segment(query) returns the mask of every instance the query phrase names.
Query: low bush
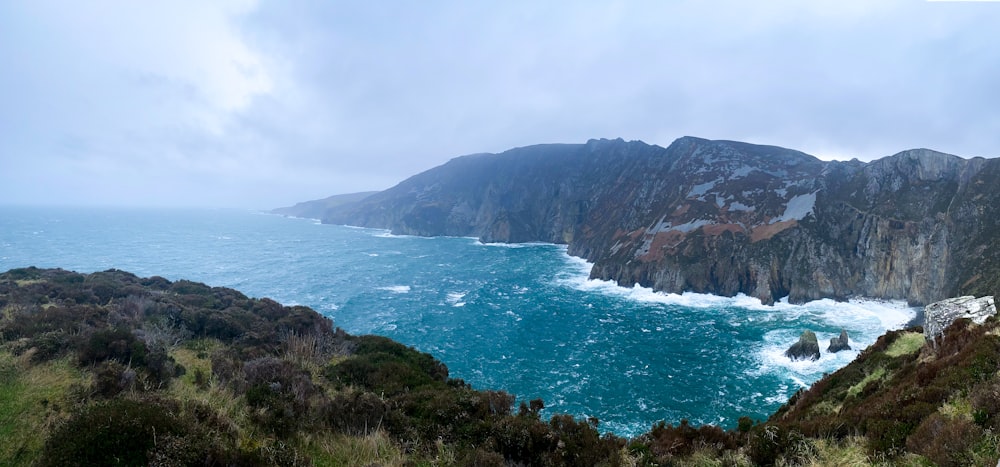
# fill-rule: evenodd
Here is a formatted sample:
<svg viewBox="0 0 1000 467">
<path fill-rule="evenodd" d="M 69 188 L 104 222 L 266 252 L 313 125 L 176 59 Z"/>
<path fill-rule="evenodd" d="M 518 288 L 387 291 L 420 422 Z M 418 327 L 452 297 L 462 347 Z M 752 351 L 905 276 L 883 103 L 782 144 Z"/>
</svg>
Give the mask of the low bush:
<svg viewBox="0 0 1000 467">
<path fill-rule="evenodd" d="M 970 394 L 974 419 L 976 423 L 984 428 L 988 428 L 996 431 L 1000 431 L 1000 377 L 995 377 L 990 380 L 978 385 L 974 388 Z"/>
<path fill-rule="evenodd" d="M 983 431 L 972 422 L 962 417 L 949 417 L 938 413 L 934 413 L 925 419 L 906 440 L 906 446 L 911 451 L 923 455 L 941 467 L 956 467 L 974 465 L 973 456 L 971 450 L 983 435 Z"/>
<path fill-rule="evenodd" d="M 81 366 L 89 365 L 109 360 L 114 360 L 123 364 L 138 366 L 144 366 L 146 362 L 147 350 L 145 343 L 135 337 L 130 330 L 123 328 L 103 329 L 92 332 L 83 342 L 78 351 L 78 360 Z"/>
<path fill-rule="evenodd" d="M 245 393 L 247 404 L 254 409 L 252 417 L 259 426 L 271 433 L 286 435 L 300 428 L 309 426 L 325 419 L 329 406 L 329 402 L 322 389 L 314 385 L 310 374 L 291 362 L 273 357 L 265 357 L 247 362 L 243 367 L 243 380 L 239 382 L 237 390 Z"/>
<path fill-rule="evenodd" d="M 378 396 L 369 392 L 341 392 L 332 398 L 330 402 L 328 421 L 330 428 L 337 432 L 354 436 L 367 436 L 379 432 L 391 408 L 387 402 Z"/>
<path fill-rule="evenodd" d="M 39 466 L 146 465 L 157 459 L 171 458 L 179 461 L 181 465 L 212 459 L 214 455 L 210 440 L 200 435 L 196 425 L 177 415 L 178 407 L 174 404 L 162 401 L 141 401 L 119 398 L 84 407 L 53 432 L 45 444 Z"/>
</svg>

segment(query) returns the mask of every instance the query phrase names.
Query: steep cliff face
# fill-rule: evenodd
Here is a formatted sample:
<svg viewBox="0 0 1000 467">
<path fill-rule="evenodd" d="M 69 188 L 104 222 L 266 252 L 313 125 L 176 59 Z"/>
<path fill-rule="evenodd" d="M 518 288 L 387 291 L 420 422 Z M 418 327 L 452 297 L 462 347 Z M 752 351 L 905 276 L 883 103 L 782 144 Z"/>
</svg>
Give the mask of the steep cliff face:
<svg viewBox="0 0 1000 467">
<path fill-rule="evenodd" d="M 669 292 L 693 291 L 727 295 L 746 293 L 769 303 L 786 296 L 793 302 L 829 297 L 869 296 L 927 303 L 959 293 L 993 294 L 1000 276 L 1000 258 L 997 253 L 1000 192 L 995 185 L 1000 167 L 996 160 L 964 159 L 924 149 L 907 151 L 872 162 L 824 162 L 801 152 L 777 147 L 683 137 L 666 148 L 619 140 L 593 140 L 581 145 L 542 145 L 458 158 L 353 205 L 333 209 L 324 221 L 391 229 L 400 234 L 473 236 L 500 242 L 542 241 L 568 244 L 570 253 L 594 262 L 592 277 L 613 280 L 628 287 L 636 283 Z"/>
</svg>

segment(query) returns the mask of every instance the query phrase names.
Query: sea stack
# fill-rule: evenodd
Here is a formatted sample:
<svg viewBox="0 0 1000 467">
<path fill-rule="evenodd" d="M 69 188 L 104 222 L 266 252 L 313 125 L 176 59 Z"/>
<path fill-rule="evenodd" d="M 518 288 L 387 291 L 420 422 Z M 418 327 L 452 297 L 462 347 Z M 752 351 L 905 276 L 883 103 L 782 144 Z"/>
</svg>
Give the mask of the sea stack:
<svg viewBox="0 0 1000 467">
<path fill-rule="evenodd" d="M 790 347 L 784 354 L 792 360 L 818 360 L 820 357 L 820 350 L 816 335 L 812 331 L 806 330 L 802 334 L 797 342 Z"/>
<path fill-rule="evenodd" d="M 849 345 L 849 339 L 846 330 L 842 330 L 839 337 L 831 338 L 827 351 L 831 353 L 835 353 L 844 350 L 851 350 L 851 347 Z"/>
</svg>

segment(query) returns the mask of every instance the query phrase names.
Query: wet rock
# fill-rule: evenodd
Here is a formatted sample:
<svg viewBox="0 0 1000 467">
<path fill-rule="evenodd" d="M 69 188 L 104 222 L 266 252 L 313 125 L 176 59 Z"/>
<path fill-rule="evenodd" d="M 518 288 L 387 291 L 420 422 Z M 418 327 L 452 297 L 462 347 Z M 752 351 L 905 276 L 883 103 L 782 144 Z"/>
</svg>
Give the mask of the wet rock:
<svg viewBox="0 0 1000 467">
<path fill-rule="evenodd" d="M 811 331 L 808 330 L 803 332 L 798 341 L 787 350 L 784 354 L 792 360 L 818 360 L 820 357 L 820 349 L 816 335 Z"/>
<path fill-rule="evenodd" d="M 839 337 L 831 338 L 827 351 L 831 353 L 835 353 L 844 350 L 851 350 L 851 347 L 849 345 L 849 339 L 846 330 L 842 330 Z"/>
</svg>

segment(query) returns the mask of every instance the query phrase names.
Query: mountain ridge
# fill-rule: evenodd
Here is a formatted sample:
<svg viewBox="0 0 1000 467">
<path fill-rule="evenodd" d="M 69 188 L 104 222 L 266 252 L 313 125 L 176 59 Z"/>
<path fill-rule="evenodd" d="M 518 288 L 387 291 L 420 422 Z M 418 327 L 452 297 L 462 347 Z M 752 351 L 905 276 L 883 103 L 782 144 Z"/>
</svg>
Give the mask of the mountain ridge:
<svg viewBox="0 0 1000 467">
<path fill-rule="evenodd" d="M 391 229 L 395 234 L 473 236 L 485 242 L 548 242 L 568 245 L 568 252 L 594 263 L 590 277 L 677 293 L 688 291 L 731 296 L 742 292 L 769 304 L 786 297 L 793 303 L 823 298 L 845 299 L 858 296 L 905 300 L 916 306 L 957 295 L 991 295 L 998 289 L 1000 193 L 994 182 L 1000 174 L 1000 159 L 966 158 L 927 149 L 910 149 L 873 161 L 824 161 L 800 151 L 774 146 L 684 136 L 665 148 L 636 141 L 593 139 L 583 144 L 549 144 L 516 148 L 497 154 L 461 156 L 357 202 L 331 208 L 323 222 Z"/>
</svg>

